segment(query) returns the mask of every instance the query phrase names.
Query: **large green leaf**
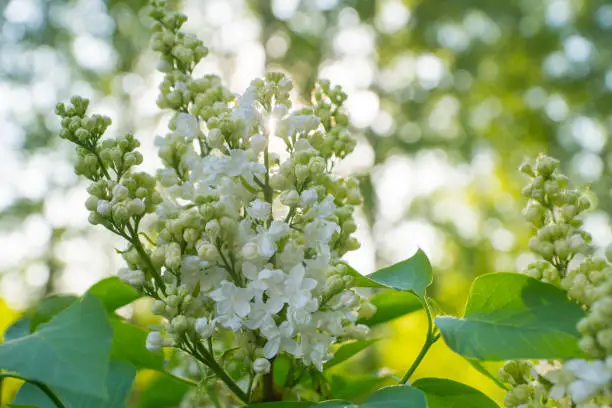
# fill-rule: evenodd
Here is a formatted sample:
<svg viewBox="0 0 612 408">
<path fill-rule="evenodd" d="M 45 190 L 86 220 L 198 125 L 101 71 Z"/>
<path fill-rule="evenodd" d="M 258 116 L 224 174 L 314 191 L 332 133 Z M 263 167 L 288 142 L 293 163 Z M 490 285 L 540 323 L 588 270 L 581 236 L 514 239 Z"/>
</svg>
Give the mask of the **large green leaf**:
<svg viewBox="0 0 612 408">
<path fill-rule="evenodd" d="M 365 324 L 371 327 L 387 322 L 418 310 L 422 309 L 422 302 L 411 293 L 391 290 L 387 290 L 376 294 L 370 298 L 370 302 L 377 308 L 376 312 L 370 319 L 359 319 L 357 323 Z"/>
<path fill-rule="evenodd" d="M 106 383 L 107 390 L 109 397 L 105 399 L 84 395 L 63 389 L 59 389 L 55 392 L 66 407 L 73 408 L 124 408 L 128 396 L 130 392 L 136 371 L 132 365 L 124 361 L 114 360 L 110 362 Z M 17 404 L 28 404 L 44 408 L 56 408 L 55 404 L 35 385 L 28 383 L 24 383 L 13 402 Z"/>
<path fill-rule="evenodd" d="M 341 400 L 329 400 L 331 401 L 327 401 L 312 405 L 311 407 L 326 408 L 359 408 L 359 406 L 347 401 Z"/>
<path fill-rule="evenodd" d="M 38 326 L 51 320 L 55 316 L 67 308 L 79 298 L 73 295 L 54 295 L 42 299 L 34 309 L 28 313 L 31 317 L 31 321 L 30 332 L 34 332 Z"/>
<path fill-rule="evenodd" d="M 281 402 L 276 402 L 260 403 L 249 405 L 248 404 L 248 408 L 307 408 L 313 406 L 313 402 L 295 401 L 283 401 Z"/>
<path fill-rule="evenodd" d="M 292 362 L 290 358 L 284 354 L 280 354 L 274 359 L 273 364 L 273 370 L 274 382 L 282 387 L 285 383 L 289 374 L 290 369 Z"/>
<path fill-rule="evenodd" d="M 566 359 L 583 355 L 577 344 L 579 336 L 576 325 L 585 315 L 580 307 L 569 300 L 564 292 L 551 284 L 544 283 L 524 275 L 513 273 L 496 273 L 479 277 L 473 283 L 463 318 L 445 317 L 437 317 L 436 323 L 449 347 L 464 357 L 493 361 L 513 359 L 548 358 Z"/>
<path fill-rule="evenodd" d="M 313 407 L 338 408 L 427 408 L 427 404 L 425 394 L 421 391 L 408 385 L 400 385 L 398 386 L 392 386 L 384 388 L 376 392 L 366 399 L 364 403 L 357 405 L 347 401 L 339 400 L 337 401 L 333 400 L 313 405 Z"/>
<path fill-rule="evenodd" d="M 94 296 L 89 295 L 78 301 L 56 316 L 49 322 L 43 325 L 34 333 L 8 341 L 0 345 L 0 368 L 15 372 L 28 379 L 41 381 L 56 390 L 62 389 L 100 398 L 106 398 L 106 380 L 112 335 L 112 331 L 107 319 L 106 313 L 100 301 Z"/>
<path fill-rule="evenodd" d="M 124 283 L 116 277 L 109 277 L 98 282 L 91 287 L 87 292 L 93 294 L 101 300 L 107 311 L 112 312 L 120 307 L 128 304 L 142 296 L 132 287 Z"/>
<path fill-rule="evenodd" d="M 25 336 L 36 330 L 38 326 L 49 321 L 57 314 L 64 310 L 78 299 L 75 295 L 54 295 L 49 297 L 42 299 L 34 308 L 30 310 L 21 318 L 8 327 L 4 334 L 4 340 L 8 341 L 16 338 Z"/>
<path fill-rule="evenodd" d="M 317 408 L 427 408 L 427 404 L 425 394 L 420 390 L 404 384 L 399 386 L 393 386 L 384 388 L 371 395 L 363 404 L 357 405 L 351 402 L 342 400 L 332 400 L 319 403 L 295 402 L 278 402 L 257 404 L 249 405 L 248 408 L 308 408 L 306 407 Z"/>
<path fill-rule="evenodd" d="M 166 373 L 164 373 L 155 379 L 142 393 L 138 404 L 138 408 L 147 408 L 170 407 L 178 406 L 186 393 L 190 390 L 192 386 L 176 377 Z"/>
<path fill-rule="evenodd" d="M 410 291 L 423 299 L 426 289 L 432 282 L 433 277 L 430 263 L 427 257 L 423 251 L 419 249 L 414 256 L 366 276 L 365 277 L 349 266 L 349 274 L 354 277 L 353 286 L 358 287 L 387 288 L 403 291 Z"/>
<path fill-rule="evenodd" d="M 469 386 L 448 379 L 436 378 L 424 378 L 416 381 L 412 386 L 421 390 L 425 393 L 428 405 L 428 408 L 462 408 L 466 407 L 475 408 L 500 408 L 497 404 L 483 393 Z"/>
<path fill-rule="evenodd" d="M 370 396 L 364 403 L 360 405 L 360 408 L 427 408 L 426 398 L 423 392 L 410 386 L 404 385 L 394 386 L 384 388 Z"/>
<path fill-rule="evenodd" d="M 31 319 L 28 317 L 23 317 L 18 320 L 8 327 L 5 332 L 3 337 L 5 342 L 16 339 L 21 337 L 26 336 L 30 333 Z"/>
<path fill-rule="evenodd" d="M 137 369 L 146 368 L 160 371 L 163 370 L 164 358 L 162 351 L 154 352 L 149 351 L 145 345 L 148 332 L 141 328 L 116 318 L 111 318 L 110 321 L 113 332 L 113 338 L 111 350 L 111 358 L 121 360 L 126 360 L 131 362 Z"/>
<path fill-rule="evenodd" d="M 331 389 L 331 397 L 337 399 L 350 399 L 354 401 L 360 401 L 372 393 L 377 389 L 383 386 L 392 384 L 396 382 L 391 375 L 384 376 L 370 375 L 348 376 L 333 375 L 330 377 Z"/>
<path fill-rule="evenodd" d="M 366 340 L 358 340 L 347 342 L 341 345 L 334 353 L 334 357 L 326 362 L 324 366 L 325 369 L 328 369 L 347 360 L 370 346 L 380 339 L 368 339 Z"/>
<path fill-rule="evenodd" d="M 472 367 L 484 376 L 485 376 L 495 384 L 504 390 L 508 390 L 508 388 L 498 377 L 499 369 L 503 366 L 503 362 L 485 362 L 480 360 L 476 360 L 464 357 L 464 360 L 469 363 Z"/>
</svg>

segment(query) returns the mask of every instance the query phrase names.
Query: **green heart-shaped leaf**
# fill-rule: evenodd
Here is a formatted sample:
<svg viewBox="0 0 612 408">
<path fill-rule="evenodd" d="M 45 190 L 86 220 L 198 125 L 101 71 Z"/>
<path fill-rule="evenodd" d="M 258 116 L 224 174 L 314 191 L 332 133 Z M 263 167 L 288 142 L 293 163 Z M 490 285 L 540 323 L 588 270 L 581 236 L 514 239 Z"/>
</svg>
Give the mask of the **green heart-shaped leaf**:
<svg viewBox="0 0 612 408">
<path fill-rule="evenodd" d="M 396 383 L 392 376 L 388 375 L 384 376 L 370 375 L 348 376 L 332 375 L 330 379 L 331 385 L 331 397 L 335 399 L 349 399 L 359 401 L 363 399 L 380 387 Z"/>
<path fill-rule="evenodd" d="M 514 359 L 565 359 L 584 355 L 578 347 L 579 334 L 576 328 L 577 323 L 584 317 L 585 313 L 578 305 L 570 301 L 562 290 L 550 284 L 544 283 L 524 275 L 513 273 L 497 273 L 480 276 L 473 283 L 463 318 L 447 317 L 437 317 L 436 323 L 449 347 L 462 356 L 476 359 L 494 361 Z"/>
<path fill-rule="evenodd" d="M 365 324 L 371 327 L 393 320 L 400 317 L 422 309 L 422 302 L 410 292 L 403 292 L 391 290 L 387 290 L 376 294 L 370 298 L 370 302 L 376 307 L 376 312 L 370 319 L 359 319 L 357 323 Z"/>
<path fill-rule="evenodd" d="M 124 283 L 115 276 L 113 276 L 102 280 L 93 285 L 87 292 L 93 294 L 101 300 L 107 311 L 112 312 L 118 308 L 127 305 L 142 296 L 131 286 Z"/>
<path fill-rule="evenodd" d="M 467 385 L 447 379 L 437 378 L 424 378 L 416 381 L 412 386 L 421 390 L 426 394 L 427 403 L 428 408 L 462 408 L 466 407 L 475 408 L 500 408 L 497 404 L 483 393 Z"/>
<path fill-rule="evenodd" d="M 334 353 L 334 357 L 326 362 L 324 366 L 325 369 L 328 369 L 347 360 L 370 346 L 380 339 L 368 339 L 366 340 L 358 340 L 347 342 L 341 345 Z"/>
<path fill-rule="evenodd" d="M 131 389 L 136 372 L 132 365 L 124 361 L 118 361 L 114 360 L 110 362 L 108 375 L 106 381 L 107 392 L 109 396 L 108 399 L 101 399 L 62 389 L 59 389 L 56 393 L 60 400 L 69 408 L 124 408 L 126 401 Z M 36 386 L 30 383 L 24 383 L 20 389 L 15 399 L 14 403 L 23 404 L 28 404 L 42 408 L 56 408 L 56 405 Z"/>
<path fill-rule="evenodd" d="M 153 408 L 174 406 L 178 406 L 182 400 L 184 396 L 193 386 L 184 381 L 167 373 L 162 374 L 153 381 L 148 386 L 142 393 L 138 404 L 138 408 Z"/>
<path fill-rule="evenodd" d="M 260 403 L 256 404 L 248 405 L 248 408 L 307 408 L 313 406 L 313 402 L 296 401 L 292 402 L 292 401 L 284 401 L 280 402 L 276 402 Z"/>
<path fill-rule="evenodd" d="M 15 372 L 28 379 L 42 382 L 54 389 L 63 389 L 98 398 L 106 398 L 106 380 L 112 335 L 112 331 L 102 304 L 95 296 L 88 295 L 56 316 L 49 322 L 40 326 L 36 332 L 0 344 L 0 368 Z"/>
<path fill-rule="evenodd" d="M 4 341 L 7 342 L 30 334 L 31 319 L 28 317 L 22 317 L 7 328 L 4 334 Z"/>
<path fill-rule="evenodd" d="M 373 394 L 362 404 L 358 407 L 363 408 L 427 408 L 426 398 L 423 392 L 410 386 L 404 385 L 398 385 L 384 388 Z"/>
<path fill-rule="evenodd" d="M 358 287 L 387 288 L 403 291 L 409 291 L 424 299 L 426 289 L 432 282 L 433 277 L 431 265 L 427 257 L 423 251 L 419 249 L 412 257 L 380 270 L 366 276 L 359 274 L 355 269 L 348 267 L 349 274 L 354 277 L 353 286 Z"/>
<path fill-rule="evenodd" d="M 295 402 L 275 402 L 249 405 L 248 408 L 340 408 L 427 408 L 427 404 L 425 395 L 421 390 L 405 385 L 393 386 L 384 388 L 376 392 L 366 399 L 363 404 L 357 405 L 347 401 L 341 400 L 332 400 L 319 403 Z"/>
<path fill-rule="evenodd" d="M 137 369 L 146 368 L 161 371 L 164 369 L 164 357 L 162 351 L 154 352 L 149 351 L 145 345 L 148 332 L 141 328 L 116 318 L 111 318 L 110 321 L 113 332 L 113 338 L 111 350 L 111 358 L 121 360 L 125 360 L 131 362 Z"/>
<path fill-rule="evenodd" d="M 31 321 L 30 332 L 34 332 L 38 326 L 51 320 L 55 316 L 67 308 L 79 298 L 73 295 L 54 295 L 42 299 L 36 307 L 32 311 L 28 313 L 31 317 Z"/>
</svg>

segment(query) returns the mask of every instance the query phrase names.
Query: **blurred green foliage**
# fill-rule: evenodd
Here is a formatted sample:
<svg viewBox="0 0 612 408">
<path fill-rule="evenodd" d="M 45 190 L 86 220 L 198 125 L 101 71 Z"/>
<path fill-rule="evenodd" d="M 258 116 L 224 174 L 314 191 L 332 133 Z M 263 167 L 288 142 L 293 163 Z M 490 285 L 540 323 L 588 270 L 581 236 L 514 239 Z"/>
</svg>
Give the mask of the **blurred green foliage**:
<svg viewBox="0 0 612 408">
<path fill-rule="evenodd" d="M 230 49 L 207 40 L 219 35 L 203 21 L 225 21 L 221 35 L 230 36 L 239 17 L 256 25 L 268 68 L 289 71 L 304 102 L 309 100 L 309 90 L 320 73 L 334 78 L 353 77 L 348 96 L 368 102 L 369 111 L 355 113 L 355 134 L 374 160 L 360 159 L 365 218 L 374 243 L 377 266 L 384 266 L 409 254 L 395 254 L 387 247 L 396 227 L 426 225 L 412 234 L 427 234 L 435 238 L 434 269 L 437 276 L 433 291 L 441 310 L 452 314 L 462 308 L 470 280 L 485 272 L 517 270 L 516 258 L 527 250 L 529 230 L 520 213 L 522 179 L 515 169 L 527 157 L 543 152 L 559 158 L 576 185 L 590 187 L 597 197 L 596 210 L 608 214 L 612 208 L 608 178 L 612 158 L 608 135 L 612 129 L 612 50 L 609 46 L 612 29 L 612 6 L 605 0 L 513 0 L 500 3 L 482 0 L 319 0 L 315 1 L 283 0 L 186 1 L 191 18 L 227 79 L 242 68 Z M 141 118 L 142 91 L 129 91 L 135 75 L 147 84 L 155 63 L 149 52 L 145 0 L 13 0 L 0 2 L 0 130 L 5 152 L 24 166 L 43 155 L 70 161 L 70 154 L 58 142 L 53 103 L 79 91 L 114 107 L 119 131 L 158 121 L 158 116 Z M 0 235 L 8 236 L 32 217 L 45 213 L 45 198 L 54 191 L 64 195 L 74 188 L 75 179 L 47 182 L 45 194 L 22 194 L 7 175 L 0 177 Z M 15 269 L 25 271 L 32 262 L 43 262 L 50 273 L 47 285 L 29 288 L 32 299 L 63 289 L 58 280 L 66 266 L 58 252 L 65 237 L 81 235 L 84 227 L 52 223 L 46 247 L 17 265 L 0 263 L 0 271 L 15 280 Z M 390 173 L 384 169 L 400 162 L 393 181 L 399 190 L 415 188 L 406 201 L 391 203 L 399 208 L 400 219 L 389 216 L 383 185 Z M 396 336 L 424 322 L 417 319 L 396 325 Z M 414 347 L 387 347 L 388 352 L 409 354 L 422 342 L 419 338 Z M 383 354 L 382 362 L 394 366 L 410 360 L 410 356 L 395 359 Z M 600 214 L 596 221 L 608 228 L 608 216 Z"/>
</svg>

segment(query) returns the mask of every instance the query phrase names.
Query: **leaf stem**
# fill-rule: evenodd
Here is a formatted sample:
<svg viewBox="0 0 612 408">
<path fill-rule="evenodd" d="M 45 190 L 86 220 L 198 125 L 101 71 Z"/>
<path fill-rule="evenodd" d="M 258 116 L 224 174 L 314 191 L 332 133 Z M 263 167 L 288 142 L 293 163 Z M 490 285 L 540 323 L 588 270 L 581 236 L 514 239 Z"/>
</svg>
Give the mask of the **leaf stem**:
<svg viewBox="0 0 612 408">
<path fill-rule="evenodd" d="M 190 343 L 188 338 L 185 338 L 185 342 L 191 354 L 210 368 L 228 387 L 240 400 L 246 404 L 248 404 L 248 396 L 234 381 L 217 362 L 214 357 L 203 345 L 203 344 L 196 340 L 193 341 L 193 344 Z"/>
<path fill-rule="evenodd" d="M 271 364 L 269 372 L 263 376 L 263 402 L 267 402 L 278 401 L 275 395 L 274 390 L 274 357 L 270 361 Z"/>
<path fill-rule="evenodd" d="M 422 348 L 414 361 L 404 376 L 400 381 L 399 384 L 406 384 L 411 376 L 416 370 L 422 361 L 433 344 L 440 338 L 440 334 L 436 332 L 433 321 L 433 318 L 429 304 L 425 298 L 421 299 L 422 304 L 427 316 L 428 322 L 428 326 L 426 339 L 424 344 Z"/>
<path fill-rule="evenodd" d="M 270 166 L 269 147 L 269 143 L 270 135 L 269 131 L 266 127 L 264 130 L 264 135 L 266 142 L 264 153 L 264 163 L 266 170 L 264 178 L 264 185 L 263 189 L 265 201 L 271 204 L 273 203 L 273 190 L 270 185 Z M 268 219 L 268 223 L 270 222 Z"/>
<path fill-rule="evenodd" d="M 127 224 L 127 228 L 131 235 L 129 241 L 134 247 L 146 265 L 149 269 L 152 276 L 157 286 L 162 292 L 166 296 L 165 285 L 161 277 L 144 248 L 140 240 L 137 226 L 133 228 L 130 224 Z"/>
<path fill-rule="evenodd" d="M 253 389 L 253 385 L 255 377 L 255 375 L 251 372 L 249 372 L 249 383 L 247 389 L 247 396 L 249 400 L 250 401 L 252 397 Z"/>
<path fill-rule="evenodd" d="M 61 408 L 67 408 L 61 401 L 57 395 L 45 384 L 41 382 L 34 380 L 29 379 L 15 373 L 5 372 L 0 372 L 0 380 L 7 378 L 12 378 L 24 381 L 32 384 L 36 386 L 49 397 L 50 400 L 54 403 L 56 407 Z"/>
<path fill-rule="evenodd" d="M 480 362 L 466 358 L 466 361 L 480 373 L 484 375 L 492 381 L 498 386 L 504 390 L 507 391 L 510 389 L 502 383 L 498 378 L 487 370 Z"/>
</svg>

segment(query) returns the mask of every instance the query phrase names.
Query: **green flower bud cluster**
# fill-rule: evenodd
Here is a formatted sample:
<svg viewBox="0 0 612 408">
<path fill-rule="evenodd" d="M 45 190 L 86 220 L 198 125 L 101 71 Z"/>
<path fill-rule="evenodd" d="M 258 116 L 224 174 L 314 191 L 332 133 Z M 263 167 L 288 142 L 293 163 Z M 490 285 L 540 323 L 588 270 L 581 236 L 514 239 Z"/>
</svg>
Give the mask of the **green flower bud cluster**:
<svg viewBox="0 0 612 408">
<path fill-rule="evenodd" d="M 594 357 L 601 358 L 612 356 L 612 266 L 602 259 L 590 261 L 594 264 L 586 273 L 576 274 L 575 279 L 581 283 L 573 283 L 572 288 L 578 287 L 583 288 L 580 299 L 589 307 L 587 316 L 579 322 L 578 329 L 583 336 L 579 344 L 584 351 Z M 606 252 L 609 262 L 612 262 L 609 248 Z"/>
<path fill-rule="evenodd" d="M 544 258 L 529 265 L 525 273 L 532 277 L 558 286 L 567 291 L 568 297 L 577 301 L 588 310 L 587 316 L 580 321 L 577 327 L 582 336 L 579 343 L 582 350 L 599 360 L 590 361 L 570 360 L 562 366 L 557 362 L 557 368 L 540 377 L 535 369 L 531 378 L 526 373 L 528 364 L 516 361 L 507 362 L 499 377 L 512 386 L 505 399 L 507 407 L 554 406 L 607 407 L 605 386 L 599 383 L 600 377 L 608 375 L 603 368 L 612 353 L 612 266 L 603 259 L 590 256 L 592 251 L 590 235 L 581 229 L 580 215 L 590 207 L 589 200 L 577 191 L 568 189 L 568 179 L 557 172 L 559 162 L 546 156 L 539 156 L 534 165 L 524 164 L 520 170 L 531 178 L 530 184 L 522 191 L 530 200 L 524 212 L 527 219 L 538 229 L 536 236 L 530 242 L 530 249 Z M 582 256 L 572 269 L 567 268 L 570 262 L 575 259 L 577 254 Z M 590 370 L 598 371 L 598 375 L 586 372 Z M 588 382 L 577 378 L 589 378 Z M 580 402 L 575 405 L 569 399 Z M 605 252 L 612 255 L 612 250 Z"/>
<path fill-rule="evenodd" d="M 219 115 L 227 110 L 227 104 L 234 101 L 235 97 L 222 83 L 220 78 L 215 75 L 205 75 L 204 77 L 192 80 L 188 82 L 188 88 L 195 96 L 193 103 L 192 111 L 194 115 L 200 117 L 206 121 L 215 116 Z"/>
<path fill-rule="evenodd" d="M 505 406 L 509 408 L 523 408 L 568 407 L 568 401 L 553 401 L 548 398 L 553 384 L 540 374 L 538 371 L 539 366 L 528 360 L 514 360 L 507 361 L 499 371 L 498 377 L 504 383 L 509 385 L 510 387 L 504 399 Z M 539 363 L 549 370 L 555 367 L 547 363 Z"/>
<path fill-rule="evenodd" d="M 282 73 L 278 72 L 267 72 L 264 79 L 256 79 L 252 81 L 251 85 L 255 91 L 255 99 L 261 102 L 263 108 L 271 112 L 280 107 L 291 108 L 290 92 L 293 87 L 292 81 Z"/>
<path fill-rule="evenodd" d="M 153 27 L 152 46 L 153 50 L 161 54 L 159 70 L 167 74 L 162 87 L 160 87 L 161 95 L 158 104 L 161 108 L 168 108 L 180 110 L 181 107 L 185 107 L 192 99 L 192 95 L 185 85 L 187 73 L 191 73 L 196 65 L 208 54 L 208 50 L 195 35 L 183 33 L 179 30 L 188 18 L 182 13 L 166 11 L 166 0 L 156 0 L 151 2 L 150 16 L 156 21 Z M 169 88 L 164 87 L 166 83 L 170 85 Z"/>
<path fill-rule="evenodd" d="M 556 268 L 550 263 L 544 260 L 538 260 L 528 265 L 527 269 L 524 273 L 536 279 L 559 286 L 560 284 L 560 275 L 558 269 Z"/>
<path fill-rule="evenodd" d="M 306 114 L 313 115 L 320 119 L 322 125 L 325 130 L 325 133 L 314 131 L 306 135 L 306 138 L 312 146 L 320 152 L 321 156 L 327 159 L 334 157 L 343 158 L 354 150 L 356 142 L 350 135 L 348 128 L 348 117 L 341 109 L 347 98 L 347 96 L 339 86 L 331 87 L 330 82 L 326 80 L 320 80 L 315 86 L 312 95 L 312 108 L 306 108 L 301 111 L 302 114 Z"/>
<path fill-rule="evenodd" d="M 139 173 L 125 173 L 118 183 L 112 180 L 102 179 L 94 182 L 87 188 L 90 195 L 86 202 L 86 206 L 90 213 L 90 222 L 95 225 L 101 224 L 108 228 L 116 228 L 120 231 L 125 231 L 131 223 L 136 223 L 146 214 L 154 212 L 156 207 L 162 200 L 160 195 L 155 189 L 155 179 L 147 173 L 137 172 Z"/>
<path fill-rule="evenodd" d="M 76 167 L 76 174 L 84 176 L 92 180 L 98 180 L 104 177 L 105 167 L 98 149 L 98 143 L 111 123 L 110 118 L 98 115 L 88 116 L 86 114 L 89 103 L 87 99 L 76 96 L 71 99 L 71 105 L 66 105 L 61 103 L 56 106 L 56 114 L 61 117 L 61 124 L 60 137 L 76 144 L 77 146 L 78 159 Z M 117 156 L 116 151 L 113 156 Z"/>
<path fill-rule="evenodd" d="M 587 197 L 576 190 L 568 189 L 568 178 L 558 172 L 558 160 L 542 155 L 536 159 L 535 164 L 525 163 L 520 167 L 520 171 L 530 177 L 530 183 L 523 189 L 523 193 L 529 200 L 524 212 L 527 219 L 537 229 L 537 233 L 529 242 L 530 249 L 544 259 L 529 266 L 527 272 L 530 276 L 559 286 L 566 276 L 569 262 L 578 254 L 588 254 L 591 249 L 589 245 L 591 238 L 589 234 L 580 229 L 582 222 L 579 216 L 590 208 L 590 202 Z"/>
<path fill-rule="evenodd" d="M 516 360 L 512 361 L 507 361 L 499 371 L 498 375 L 501 381 L 511 386 L 504 399 L 505 406 L 509 408 L 520 407 L 543 407 L 546 405 L 540 405 L 543 399 L 547 394 L 546 387 L 538 381 L 537 375 L 534 371 L 534 365 L 531 361 L 523 360 Z"/>
<path fill-rule="evenodd" d="M 568 271 L 568 262 L 578 254 L 588 255 L 591 251 L 589 234 L 580 229 L 582 222 L 577 218 L 590 207 L 589 199 L 575 191 L 567 189 L 568 182 L 566 177 L 557 173 L 558 161 L 545 156 L 539 156 L 534 167 L 528 164 L 522 166 L 520 170 L 532 178 L 530 183 L 524 190 L 524 194 L 531 199 L 525 211 L 527 217 L 538 229 L 537 236 L 530 241 L 530 248 L 545 259 L 530 265 L 526 273 L 533 277 L 559 286 L 566 290 L 569 297 L 576 300 L 589 308 L 589 315 L 579 323 L 578 328 L 583 336 L 579 344 L 584 351 L 595 357 L 604 357 L 612 353 L 612 267 L 603 259 L 585 256 L 576 267 Z"/>
<path fill-rule="evenodd" d="M 354 278 L 348 274 L 347 266 L 341 263 L 331 268 L 327 271 L 324 289 L 324 298 L 326 302 L 340 294 L 345 290 L 351 287 Z"/>
<path fill-rule="evenodd" d="M 567 291 L 569 297 L 576 300 L 589 308 L 589 315 L 579 323 L 578 328 L 583 336 L 579 344 L 584 351 L 595 357 L 604 357 L 612 353 L 612 267 L 603 259 L 585 256 L 576 267 L 568 271 L 568 263 L 577 254 L 589 255 L 591 236 L 580 229 L 581 221 L 576 218 L 590 207 L 589 199 L 577 192 L 567 189 L 567 178 L 557 173 L 558 161 L 541 155 L 537 160 L 535 167 L 524 165 L 521 170 L 533 178 L 531 182 L 523 191 L 531 200 L 525 212 L 528 219 L 539 229 L 537 235 L 530 243 L 532 250 L 546 258 L 529 266 L 527 272 L 531 276 L 560 286 Z"/>
<path fill-rule="evenodd" d="M 499 369 L 498 377 L 503 382 L 513 386 L 530 383 L 533 379 L 533 373 L 534 363 L 528 360 L 512 360 L 505 362 L 503 367 Z"/>
<path fill-rule="evenodd" d="M 138 288 L 144 288 L 146 292 L 155 290 L 151 284 L 145 281 L 145 277 L 154 277 L 160 286 L 159 272 L 152 268 L 147 251 L 140 240 L 138 228 L 141 220 L 147 214 L 153 213 L 158 205 L 162 202 L 162 197 L 156 189 L 156 179 L 146 173 L 133 171 L 134 167 L 142 163 L 142 155 L 136 150 L 140 143 L 130 134 L 113 138 L 103 138 L 104 134 L 111 122 L 109 118 L 98 115 L 87 116 L 88 100 L 80 97 L 73 97 L 70 104 L 57 104 L 56 111 L 61 118 L 60 137 L 70 141 L 77 145 L 77 163 L 75 167 L 76 173 L 85 176 L 93 182 L 88 188 L 89 196 L 84 206 L 90 211 L 89 220 L 93 225 L 100 224 L 129 241 L 128 248 L 121 253 L 129 268 L 119 274 L 120 278 Z"/>
<path fill-rule="evenodd" d="M 359 248 L 359 243 L 352 235 L 357 228 L 353 215 L 354 207 L 361 204 L 361 195 L 358 182 L 354 177 L 336 178 L 331 177 L 327 168 L 328 163 L 317 150 L 299 140 L 295 144 L 295 152 L 292 158 L 285 160 L 278 168 L 278 172 L 271 177 L 270 184 L 273 189 L 279 191 L 279 198 L 282 203 L 292 208 L 290 216 L 291 225 L 297 228 L 302 228 L 318 216 L 317 210 L 311 209 L 305 212 L 297 211 L 296 207 L 302 202 L 309 200 L 310 196 L 317 201 L 328 196 L 333 197 L 336 210 L 328 219 L 337 224 L 340 228 L 333 236 L 330 246 L 341 256 L 347 252 Z"/>
<path fill-rule="evenodd" d="M 591 306 L 595 300 L 599 299 L 607 289 L 606 286 L 607 277 L 612 271 L 610 267 L 604 259 L 593 257 L 586 257 L 573 269 L 569 271 L 566 277 L 561 283 L 562 287 L 568 292 L 568 296 L 573 299 L 586 306 Z"/>
</svg>

